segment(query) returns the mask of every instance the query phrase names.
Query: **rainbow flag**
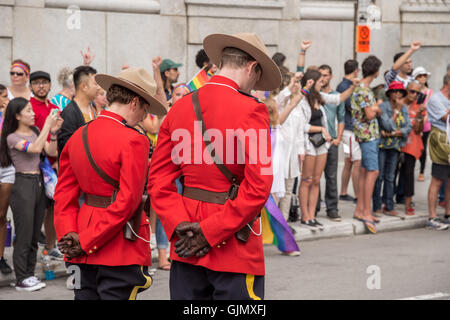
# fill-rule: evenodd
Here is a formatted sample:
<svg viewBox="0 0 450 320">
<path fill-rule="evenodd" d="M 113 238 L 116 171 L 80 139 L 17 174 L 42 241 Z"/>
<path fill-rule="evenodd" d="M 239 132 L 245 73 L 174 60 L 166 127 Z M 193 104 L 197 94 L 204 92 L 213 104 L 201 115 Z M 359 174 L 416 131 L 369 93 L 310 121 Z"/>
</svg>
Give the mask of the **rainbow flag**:
<svg viewBox="0 0 450 320">
<path fill-rule="evenodd" d="M 185 85 L 189 88 L 191 92 L 196 90 L 200 88 L 209 81 L 213 74 L 210 70 L 206 71 L 204 67 L 193 77 L 194 78 Z"/>
<path fill-rule="evenodd" d="M 266 204 L 261 213 L 262 219 L 262 227 L 263 243 L 268 244 L 273 244 L 277 246 L 280 251 L 285 252 L 300 251 L 300 250 L 290 229 L 280 210 L 273 199 L 271 194 L 269 198 L 266 203 Z"/>
</svg>

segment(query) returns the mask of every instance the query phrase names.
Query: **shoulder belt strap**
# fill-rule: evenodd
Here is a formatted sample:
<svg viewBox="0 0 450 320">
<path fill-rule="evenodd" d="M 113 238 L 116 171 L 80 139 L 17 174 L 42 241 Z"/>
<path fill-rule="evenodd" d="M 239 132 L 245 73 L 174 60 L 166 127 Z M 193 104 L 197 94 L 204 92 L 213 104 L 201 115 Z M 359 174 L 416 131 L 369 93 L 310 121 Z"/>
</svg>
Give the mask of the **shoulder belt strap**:
<svg viewBox="0 0 450 320">
<path fill-rule="evenodd" d="M 199 103 L 198 90 L 192 93 L 192 100 L 195 113 L 197 120 L 201 122 L 202 137 L 203 136 L 209 141 L 204 141 L 207 148 L 216 166 L 221 172 L 230 182 L 230 183 L 237 186 L 239 182 L 237 178 L 223 163 L 223 161 L 216 161 L 219 157 L 215 155 L 215 151 L 210 147 L 211 142 L 209 138 L 206 133 L 206 128 L 200 105 Z"/>
<path fill-rule="evenodd" d="M 119 182 L 115 180 L 108 175 L 102 170 L 100 168 L 96 163 L 92 156 L 91 152 L 90 151 L 87 132 L 88 128 L 89 122 L 84 127 L 82 131 L 82 139 L 85 152 L 90 163 L 92 167 L 101 178 L 107 183 L 111 185 L 117 190 L 119 189 Z"/>
</svg>

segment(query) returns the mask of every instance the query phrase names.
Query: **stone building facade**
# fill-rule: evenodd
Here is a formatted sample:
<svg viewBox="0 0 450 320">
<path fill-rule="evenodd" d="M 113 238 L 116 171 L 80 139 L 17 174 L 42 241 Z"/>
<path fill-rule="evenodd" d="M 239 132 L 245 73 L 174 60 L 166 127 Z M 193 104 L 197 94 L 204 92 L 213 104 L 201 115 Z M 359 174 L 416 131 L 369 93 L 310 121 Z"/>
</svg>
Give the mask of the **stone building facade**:
<svg viewBox="0 0 450 320">
<path fill-rule="evenodd" d="M 355 13 L 355 0 L 0 0 L 0 83 L 9 85 L 9 67 L 12 59 L 21 58 L 30 63 L 33 70 L 44 70 L 50 72 L 54 80 L 53 93 L 60 89 L 55 81 L 58 70 L 65 66 L 79 66 L 82 61 L 80 52 L 89 46 L 96 56 L 93 66 L 101 73 L 117 74 L 124 63 L 144 67 L 151 71 L 151 58 L 160 55 L 182 63 L 180 81 L 188 81 L 197 70 L 195 63 L 195 54 L 201 48 L 202 38 L 211 33 L 256 32 L 266 44 L 271 54 L 280 51 L 288 57 L 286 64 L 292 71 L 295 67 L 301 39 L 311 39 L 313 44 L 307 55 L 307 65 L 327 63 L 334 69 L 333 87 L 337 85 L 343 75 L 343 63 L 354 56 L 354 29 L 360 18 L 360 12 Z M 450 0 L 374 0 L 376 27 L 372 28 L 371 50 L 369 54 L 375 54 L 383 60 L 382 71 L 391 67 L 393 55 L 402 50 L 406 50 L 413 39 L 422 40 L 423 48 L 413 56 L 414 66 L 422 65 L 431 72 L 430 86 L 436 89 L 440 88 L 443 76 L 450 61 Z M 360 62 L 367 54 L 355 55 Z M 381 75 L 376 82 L 383 81 Z"/>
</svg>

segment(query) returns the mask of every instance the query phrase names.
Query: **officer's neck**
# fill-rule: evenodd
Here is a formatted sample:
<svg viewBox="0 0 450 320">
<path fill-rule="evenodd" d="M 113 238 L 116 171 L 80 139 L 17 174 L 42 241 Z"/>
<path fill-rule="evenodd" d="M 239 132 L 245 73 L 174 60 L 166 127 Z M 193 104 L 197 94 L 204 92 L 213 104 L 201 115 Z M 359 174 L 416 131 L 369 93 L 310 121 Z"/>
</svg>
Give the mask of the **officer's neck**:
<svg viewBox="0 0 450 320">
<path fill-rule="evenodd" d="M 130 110 L 130 104 L 122 104 L 117 102 L 113 102 L 108 108 L 108 111 L 116 114 L 120 116 L 125 120 L 127 124 L 133 127 L 139 122 L 137 119 L 136 115 Z"/>
<path fill-rule="evenodd" d="M 220 70 L 221 71 L 217 74 L 224 77 L 226 77 L 232 80 L 239 86 L 239 90 L 240 90 L 246 93 L 250 93 L 251 89 L 251 83 L 247 73 L 245 69 L 244 68 L 236 69 L 225 67 Z"/>
</svg>

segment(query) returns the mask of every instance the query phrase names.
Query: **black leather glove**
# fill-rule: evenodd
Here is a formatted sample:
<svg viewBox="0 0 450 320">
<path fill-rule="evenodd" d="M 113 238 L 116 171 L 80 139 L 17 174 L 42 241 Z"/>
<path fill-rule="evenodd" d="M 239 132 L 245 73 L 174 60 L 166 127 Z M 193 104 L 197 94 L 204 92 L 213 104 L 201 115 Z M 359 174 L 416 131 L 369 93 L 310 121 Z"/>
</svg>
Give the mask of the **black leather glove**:
<svg viewBox="0 0 450 320">
<path fill-rule="evenodd" d="M 86 253 L 82 250 L 81 245 L 79 241 L 78 234 L 74 232 L 71 232 L 62 238 L 60 242 L 58 242 L 58 247 L 60 251 L 64 254 L 66 254 L 67 258 L 70 260 L 74 258 L 85 254 Z"/>
<path fill-rule="evenodd" d="M 182 222 L 177 226 L 176 231 L 179 236 L 180 236 L 180 240 L 175 243 L 175 252 L 181 257 L 186 258 L 195 255 L 198 257 L 201 257 L 205 255 L 209 252 L 210 246 L 205 237 L 200 227 L 200 223 L 194 223 Z"/>
</svg>

